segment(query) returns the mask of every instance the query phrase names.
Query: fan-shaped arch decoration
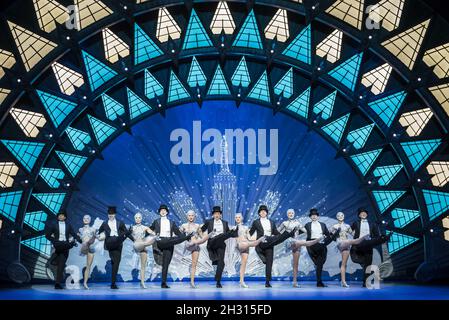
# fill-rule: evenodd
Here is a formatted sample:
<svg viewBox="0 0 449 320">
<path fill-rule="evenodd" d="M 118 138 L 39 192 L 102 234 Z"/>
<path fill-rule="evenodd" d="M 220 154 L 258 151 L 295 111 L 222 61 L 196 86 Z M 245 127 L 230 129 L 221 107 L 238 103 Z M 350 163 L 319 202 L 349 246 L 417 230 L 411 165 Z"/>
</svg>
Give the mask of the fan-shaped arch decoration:
<svg viewBox="0 0 449 320">
<path fill-rule="evenodd" d="M 292 0 L 269 1 L 261 0 L 247 7 L 246 1 L 173 1 L 165 8 L 160 1 L 74 1 L 79 8 L 75 26 L 66 23 L 68 12 L 57 0 L 43 1 L 19 1 L 7 10 L 3 28 L 10 31 L 8 40 L 0 43 L 0 131 L 2 154 L 0 166 L 0 214 L 10 222 L 25 229 L 18 245 L 32 254 L 48 257 L 49 245 L 43 236 L 40 221 L 43 215 L 52 215 L 66 206 L 80 178 L 94 160 L 101 159 L 101 151 L 120 134 L 132 131 L 132 126 L 143 119 L 184 103 L 218 99 L 253 102 L 291 116 L 314 130 L 336 148 L 336 157 L 344 157 L 360 178 L 362 191 L 370 195 L 379 221 L 385 220 L 395 236 L 389 247 L 393 256 L 415 250 L 425 251 L 426 260 L 438 258 L 431 249 L 434 227 L 442 222 L 449 209 L 448 171 L 449 87 L 447 55 L 449 38 L 435 36 L 432 30 L 449 26 L 435 17 L 428 7 L 414 0 L 382 0 L 366 14 L 364 1 L 341 0 L 320 2 L 319 6 Z M 15 12 L 21 9 L 34 13 L 35 21 L 21 20 Z M 378 23 L 378 29 L 370 27 L 365 18 Z"/>
</svg>

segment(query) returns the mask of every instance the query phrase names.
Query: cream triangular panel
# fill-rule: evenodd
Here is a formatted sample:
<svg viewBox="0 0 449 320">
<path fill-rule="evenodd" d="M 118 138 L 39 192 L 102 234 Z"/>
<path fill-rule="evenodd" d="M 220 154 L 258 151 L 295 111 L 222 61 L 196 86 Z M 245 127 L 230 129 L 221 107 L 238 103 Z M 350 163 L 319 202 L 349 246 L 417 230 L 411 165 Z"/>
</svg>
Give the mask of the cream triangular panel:
<svg viewBox="0 0 449 320">
<path fill-rule="evenodd" d="M 19 170 L 19 167 L 12 162 L 0 162 L 0 188 L 8 188 L 12 187 L 14 182 L 14 178 L 17 174 Z"/>
<path fill-rule="evenodd" d="M 326 57 L 326 60 L 330 62 L 330 63 L 334 63 L 338 61 L 341 57 L 342 43 L 343 34 L 340 30 L 336 29 L 327 37 L 323 41 L 317 45 L 316 50 L 316 54 L 321 57 Z"/>
<path fill-rule="evenodd" d="M 396 36 L 382 43 L 382 45 L 395 56 L 399 60 L 403 63 L 411 70 L 412 70 L 414 66 L 423 41 L 430 22 L 430 19 L 412 28 L 407 30 Z"/>
<path fill-rule="evenodd" d="M 53 50 L 57 47 L 57 44 L 30 31 L 9 21 L 8 20 L 8 24 L 11 31 L 22 60 L 26 68 L 28 72 L 47 55 Z"/>
<path fill-rule="evenodd" d="M 271 40 L 275 39 L 280 42 L 286 42 L 290 36 L 287 15 L 287 11 L 283 9 L 278 9 L 278 10 L 267 26 L 264 31 L 266 38 Z"/>
<path fill-rule="evenodd" d="M 210 27 L 213 34 L 221 34 L 222 30 L 226 34 L 233 34 L 235 29 L 235 23 L 231 14 L 228 6 L 226 1 L 220 1 L 213 17 Z"/>
<path fill-rule="evenodd" d="M 104 49 L 106 58 L 109 62 L 113 63 L 117 62 L 120 58 L 124 58 L 130 54 L 129 47 L 128 45 L 108 28 L 102 29 L 102 32 Z"/>
<path fill-rule="evenodd" d="M 441 79 L 445 78 L 449 76 L 449 43 L 446 44 L 427 51 L 424 56 L 423 59 L 427 66 L 434 67 L 433 71 L 436 76 Z"/>
<path fill-rule="evenodd" d="M 78 73 L 71 69 L 56 62 L 52 64 L 52 68 L 58 83 L 61 92 L 67 95 L 71 95 L 75 92 L 75 88 L 78 88 L 84 84 L 83 76 L 79 73 Z"/>
<path fill-rule="evenodd" d="M 33 0 L 33 2 L 39 25 L 42 30 L 46 32 L 51 32 L 56 29 L 56 22 L 62 24 L 69 20 L 69 10 L 64 6 L 53 0 Z"/>
<path fill-rule="evenodd" d="M 373 21 L 380 24 L 385 29 L 391 32 L 392 31 L 399 27 L 405 1 L 406 0 L 382 0 L 377 4 L 370 7 L 369 12 L 369 18 Z"/>
<path fill-rule="evenodd" d="M 386 88 L 389 79 L 392 71 L 392 67 L 387 63 L 382 65 L 375 69 L 363 75 L 361 82 L 367 88 L 371 87 L 371 92 L 376 95 L 384 92 Z"/>
<path fill-rule="evenodd" d="M 159 9 L 157 25 L 156 36 L 160 42 L 167 42 L 170 38 L 173 40 L 181 38 L 181 30 L 179 26 L 165 7 Z"/>
<path fill-rule="evenodd" d="M 440 187 L 444 187 L 449 181 L 449 162 L 435 161 L 431 162 L 427 168 L 428 173 L 433 176 L 431 181 L 432 181 L 433 186 Z"/>
<path fill-rule="evenodd" d="M 326 10 L 326 14 L 327 13 L 343 21 L 360 30 L 362 29 L 363 21 L 364 4 L 364 0 L 337 0 L 333 5 Z"/>
<path fill-rule="evenodd" d="M 102 2 L 98 0 L 75 0 L 75 5 L 77 5 L 78 11 L 78 31 L 112 14 L 114 12 Z"/>
<path fill-rule="evenodd" d="M 42 128 L 47 122 L 45 118 L 42 114 L 26 110 L 14 108 L 11 108 L 10 113 L 11 115 L 27 137 L 31 137 L 33 138 L 37 137 L 40 131 L 39 128 Z"/>
<path fill-rule="evenodd" d="M 449 117 L 449 84 L 445 84 L 443 85 L 430 88 L 429 89 L 430 91 L 433 95 L 438 101 Z"/>
<path fill-rule="evenodd" d="M 0 89 L 0 103 L 1 105 L 6 98 L 10 92 L 10 90 L 9 89 L 1 88 Z"/>
<path fill-rule="evenodd" d="M 433 113 L 430 108 L 425 108 L 427 109 L 418 110 L 406 113 L 401 116 L 399 122 L 403 127 L 407 127 L 406 131 L 409 137 L 416 137 L 420 135 L 432 117 Z"/>
<path fill-rule="evenodd" d="M 12 53 L 2 49 L 0 49 L 0 80 L 5 74 L 3 68 L 11 69 L 14 65 L 16 61 L 14 56 Z"/>
</svg>

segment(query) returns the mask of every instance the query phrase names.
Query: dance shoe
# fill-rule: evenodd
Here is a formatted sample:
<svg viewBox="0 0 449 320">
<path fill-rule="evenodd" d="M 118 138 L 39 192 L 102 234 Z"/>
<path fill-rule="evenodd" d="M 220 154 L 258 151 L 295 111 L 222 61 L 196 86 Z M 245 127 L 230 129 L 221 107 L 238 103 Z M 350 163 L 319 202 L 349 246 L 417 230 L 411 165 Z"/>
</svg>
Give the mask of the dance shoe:
<svg viewBox="0 0 449 320">
<path fill-rule="evenodd" d="M 56 285 L 55 283 L 54 289 L 60 290 L 63 289 L 62 285 L 58 283 Z"/>
<path fill-rule="evenodd" d="M 249 288 L 249 286 L 244 282 L 240 282 L 240 288 Z"/>
<path fill-rule="evenodd" d="M 115 283 L 110 285 L 112 286 L 110 288 L 115 290 L 118 289 L 119 289 L 117 285 Z"/>
<path fill-rule="evenodd" d="M 323 288 L 328 286 L 326 285 L 322 282 L 321 281 L 317 283 L 317 287 L 320 287 Z"/>
<path fill-rule="evenodd" d="M 216 284 L 216 288 L 222 288 L 221 282 L 217 282 Z"/>
<path fill-rule="evenodd" d="M 265 287 L 268 288 L 272 288 L 271 284 L 269 284 L 271 283 L 267 281 L 265 284 Z"/>
<path fill-rule="evenodd" d="M 161 288 L 167 289 L 170 288 L 166 283 L 162 283 L 161 286 Z"/>
</svg>

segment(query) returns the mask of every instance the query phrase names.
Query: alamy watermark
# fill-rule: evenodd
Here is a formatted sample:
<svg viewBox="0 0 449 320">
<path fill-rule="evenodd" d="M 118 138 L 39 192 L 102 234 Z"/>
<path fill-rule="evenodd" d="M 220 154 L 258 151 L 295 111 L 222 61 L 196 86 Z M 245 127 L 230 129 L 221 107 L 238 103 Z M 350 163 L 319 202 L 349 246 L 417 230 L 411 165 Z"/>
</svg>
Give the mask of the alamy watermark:
<svg viewBox="0 0 449 320">
<path fill-rule="evenodd" d="M 176 143 L 171 147 L 170 154 L 170 160 L 175 165 L 182 165 L 201 164 L 210 165 L 214 164 L 223 165 L 235 164 L 260 165 L 259 174 L 264 176 L 269 175 L 276 175 L 278 168 L 278 129 L 225 129 L 223 134 L 219 129 L 210 128 L 202 131 L 201 121 L 193 121 L 192 128 L 192 134 L 187 130 L 183 128 L 179 128 L 172 131 L 170 135 L 170 141 Z"/>
</svg>

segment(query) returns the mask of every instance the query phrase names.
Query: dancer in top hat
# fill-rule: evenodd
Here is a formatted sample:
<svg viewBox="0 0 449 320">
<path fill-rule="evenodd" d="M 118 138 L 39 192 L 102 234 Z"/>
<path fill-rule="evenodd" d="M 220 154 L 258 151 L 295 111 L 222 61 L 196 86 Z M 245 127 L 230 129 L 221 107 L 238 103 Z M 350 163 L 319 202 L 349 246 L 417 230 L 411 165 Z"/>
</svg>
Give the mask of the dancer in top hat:
<svg viewBox="0 0 449 320">
<path fill-rule="evenodd" d="M 217 266 L 215 277 L 216 285 L 217 288 L 222 288 L 221 281 L 223 271 L 225 265 L 224 260 L 226 247 L 225 240 L 226 240 L 232 237 L 236 237 L 238 233 L 238 227 L 232 231 L 229 227 L 228 222 L 221 219 L 222 215 L 221 207 L 217 206 L 214 206 L 212 212 L 213 218 L 205 221 L 205 222 L 201 228 L 203 232 L 207 230 L 209 235 L 214 234 L 209 239 L 207 245 L 208 253 L 213 265 Z"/>
<path fill-rule="evenodd" d="M 319 213 L 317 209 L 310 209 L 309 216 L 312 222 L 308 222 L 304 227 L 307 232 L 307 241 L 318 239 L 324 236 L 324 240 L 306 248 L 316 268 L 317 287 L 327 287 L 322 281 L 322 270 L 327 258 L 327 245 L 331 243 L 333 239 L 330 234 L 325 224 L 318 221 L 319 219 Z"/>
<path fill-rule="evenodd" d="M 367 268 L 372 265 L 373 253 L 373 248 L 389 241 L 391 234 L 387 235 L 381 235 L 378 224 L 374 222 L 368 221 L 368 211 L 363 208 L 358 208 L 358 215 L 359 219 L 352 224 L 351 228 L 354 232 L 354 239 L 362 238 L 368 235 L 370 237 L 364 240 L 359 244 L 352 246 L 350 253 L 352 261 L 361 265 L 363 270 L 363 282 L 362 287 L 366 287 L 366 280 L 368 276 L 366 272 Z"/>
<path fill-rule="evenodd" d="M 141 280 L 140 285 L 142 289 L 146 289 L 145 280 L 145 271 L 148 257 L 147 252 L 147 247 L 155 243 L 158 239 L 158 238 L 150 228 L 142 224 L 142 213 L 136 213 L 134 217 L 135 224 L 130 227 L 129 231 L 131 234 L 134 241 L 133 247 L 135 252 L 140 256 L 140 261 L 141 265 L 140 272 L 140 276 Z"/>
<path fill-rule="evenodd" d="M 184 236 L 180 231 L 175 222 L 167 218 L 169 211 L 167 205 L 160 205 L 158 212 L 161 218 L 155 219 L 150 227 L 150 229 L 160 237 L 153 245 L 153 253 L 156 264 L 162 265 L 162 275 L 161 288 L 170 288 L 167 284 L 168 269 L 173 255 L 175 245 L 191 239 L 193 233 Z"/>
<path fill-rule="evenodd" d="M 187 235 L 192 233 L 196 233 L 189 241 L 185 243 L 185 248 L 184 252 L 190 252 L 191 254 L 192 262 L 190 272 L 190 284 L 191 288 L 198 288 L 195 283 L 195 279 L 196 269 L 199 257 L 200 251 L 200 245 L 206 242 L 209 238 L 214 236 L 213 231 L 211 234 L 203 233 L 202 232 L 199 224 L 195 223 L 196 213 L 192 210 L 187 211 L 187 223 L 181 224 L 180 231 Z"/>
<path fill-rule="evenodd" d="M 103 222 L 98 231 L 99 235 L 100 234 L 104 233 L 105 237 L 104 248 L 108 250 L 111 261 L 112 266 L 111 285 L 111 289 L 118 289 L 116 284 L 116 280 L 120 264 L 123 244 L 127 237 L 134 241 L 132 236 L 127 229 L 125 224 L 121 221 L 116 219 L 117 212 L 116 207 L 108 207 L 108 220 Z"/>
<path fill-rule="evenodd" d="M 85 215 L 83 218 L 83 227 L 79 228 L 79 235 L 82 240 L 82 244 L 80 250 L 80 256 L 86 256 L 86 266 L 84 272 L 84 278 L 83 285 L 85 289 L 89 289 L 87 283 L 89 278 L 90 272 L 94 257 L 95 251 L 95 246 L 94 244 L 97 239 L 97 231 L 94 227 L 90 225 L 91 221 L 90 215 Z"/>
<path fill-rule="evenodd" d="M 47 223 L 45 227 L 45 236 L 52 244 L 55 250 L 49 260 L 49 263 L 57 266 L 57 269 L 55 279 L 55 289 L 63 289 L 61 283 L 63 279 L 65 266 L 69 254 L 69 250 L 76 245 L 75 240 L 80 243 L 82 242 L 81 238 L 76 233 L 70 224 L 66 223 L 67 216 L 67 212 L 59 212 L 57 216 L 57 221 Z M 74 240 L 70 240 L 72 236 Z"/>
<path fill-rule="evenodd" d="M 266 280 L 265 287 L 271 288 L 272 269 L 274 250 L 275 246 L 294 236 L 298 229 L 296 228 L 289 232 L 286 231 L 281 234 L 276 227 L 274 221 L 267 218 L 268 212 L 268 207 L 265 205 L 261 205 L 258 210 L 259 219 L 254 220 L 250 229 L 249 234 L 252 235 L 257 231 L 257 240 L 265 235 L 266 239 L 256 246 L 256 251 L 261 260 L 266 266 Z"/>
</svg>

